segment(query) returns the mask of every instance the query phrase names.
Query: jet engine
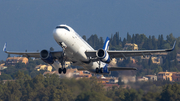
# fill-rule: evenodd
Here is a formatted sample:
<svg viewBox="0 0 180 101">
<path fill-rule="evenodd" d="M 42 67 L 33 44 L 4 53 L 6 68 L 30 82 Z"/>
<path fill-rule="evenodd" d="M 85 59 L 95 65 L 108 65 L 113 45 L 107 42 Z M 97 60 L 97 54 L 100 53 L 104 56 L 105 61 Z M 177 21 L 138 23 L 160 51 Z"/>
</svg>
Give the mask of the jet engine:
<svg viewBox="0 0 180 101">
<path fill-rule="evenodd" d="M 101 61 L 106 63 L 110 63 L 110 59 L 111 60 L 107 51 L 103 49 L 99 49 L 96 53 L 96 55 Z"/>
<path fill-rule="evenodd" d="M 42 50 L 40 53 L 40 56 L 41 58 L 45 63 L 52 64 L 54 63 L 54 60 L 50 52 L 46 50 Z"/>
</svg>

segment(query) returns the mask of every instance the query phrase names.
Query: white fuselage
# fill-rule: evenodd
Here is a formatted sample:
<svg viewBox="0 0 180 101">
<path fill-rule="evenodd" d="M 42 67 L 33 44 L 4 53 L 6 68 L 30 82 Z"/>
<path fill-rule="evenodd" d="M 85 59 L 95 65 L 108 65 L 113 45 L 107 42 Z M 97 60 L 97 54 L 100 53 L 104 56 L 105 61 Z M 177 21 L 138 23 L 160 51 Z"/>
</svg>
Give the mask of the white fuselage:
<svg viewBox="0 0 180 101">
<path fill-rule="evenodd" d="M 76 63 L 74 65 L 82 66 L 82 67 L 87 69 L 91 72 L 94 72 L 97 67 L 99 67 L 99 66 L 98 62 L 91 62 L 89 57 L 86 56 L 85 51 L 90 50 L 95 50 L 84 40 L 70 27 L 66 25 L 60 25 L 63 26 L 69 29 L 70 30 L 68 30 L 64 28 L 58 28 L 54 29 L 53 34 L 55 40 L 60 46 L 60 42 L 64 42 L 66 45 L 67 46 L 65 50 L 65 54 L 69 59 L 70 57 L 71 61 L 75 61 Z M 100 68 L 101 67 L 102 67 L 106 65 L 106 63 L 101 62 Z"/>
</svg>

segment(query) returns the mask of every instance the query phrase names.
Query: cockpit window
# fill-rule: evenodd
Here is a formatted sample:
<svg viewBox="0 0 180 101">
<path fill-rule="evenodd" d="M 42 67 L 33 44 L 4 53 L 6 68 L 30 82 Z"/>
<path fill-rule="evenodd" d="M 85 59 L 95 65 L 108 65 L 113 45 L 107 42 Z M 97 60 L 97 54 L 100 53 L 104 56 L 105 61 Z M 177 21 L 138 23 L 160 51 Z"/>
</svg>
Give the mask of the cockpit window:
<svg viewBox="0 0 180 101">
<path fill-rule="evenodd" d="M 57 26 L 56 29 L 58 28 L 62 28 L 68 30 L 66 31 L 70 31 L 67 27 L 63 26 Z"/>
</svg>

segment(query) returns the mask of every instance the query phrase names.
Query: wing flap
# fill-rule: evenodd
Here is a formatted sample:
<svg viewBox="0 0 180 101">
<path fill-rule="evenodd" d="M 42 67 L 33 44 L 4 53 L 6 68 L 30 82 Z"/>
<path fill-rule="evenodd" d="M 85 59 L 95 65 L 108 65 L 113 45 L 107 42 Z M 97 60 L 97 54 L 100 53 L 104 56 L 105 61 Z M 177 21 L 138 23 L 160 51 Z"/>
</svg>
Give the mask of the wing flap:
<svg viewBox="0 0 180 101">
<path fill-rule="evenodd" d="M 21 55 L 26 57 L 30 57 L 41 58 L 40 56 L 40 52 L 17 52 L 9 51 L 5 51 L 5 53 L 10 54 Z M 57 58 L 61 56 L 62 52 L 63 51 L 52 51 L 51 54 L 53 57 L 54 58 L 56 59 Z"/>
<path fill-rule="evenodd" d="M 38 52 L 17 52 L 9 51 L 5 51 L 5 53 L 10 54 L 21 55 L 27 57 L 31 57 L 40 58 L 40 53 Z"/>
<path fill-rule="evenodd" d="M 78 71 L 86 71 L 88 69 L 82 68 L 77 68 Z"/>
</svg>

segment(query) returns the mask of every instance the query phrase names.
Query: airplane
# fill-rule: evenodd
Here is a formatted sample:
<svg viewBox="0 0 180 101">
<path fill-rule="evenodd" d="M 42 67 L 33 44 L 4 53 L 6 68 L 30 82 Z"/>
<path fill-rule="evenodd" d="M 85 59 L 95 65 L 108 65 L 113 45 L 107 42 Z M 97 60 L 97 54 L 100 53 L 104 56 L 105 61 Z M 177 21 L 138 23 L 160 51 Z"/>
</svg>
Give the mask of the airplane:
<svg viewBox="0 0 180 101">
<path fill-rule="evenodd" d="M 97 50 L 95 50 L 81 37 L 69 26 L 64 24 L 61 24 L 56 27 L 53 31 L 53 36 L 56 42 L 62 47 L 62 51 L 50 51 L 45 49 L 39 52 L 22 52 L 6 51 L 7 46 L 6 42 L 3 49 L 4 52 L 8 54 L 12 54 L 21 55 L 29 58 L 30 57 L 41 58 L 44 62 L 49 64 L 56 68 L 61 75 L 62 71 L 65 75 L 66 71 L 65 64 L 65 61 L 69 61 L 72 62 L 72 65 L 77 66 L 84 67 L 82 68 L 78 68 L 78 70 L 86 70 L 93 73 L 98 74 L 110 74 L 112 70 L 113 71 L 130 70 L 136 70 L 136 68 L 132 67 L 112 67 L 107 65 L 111 62 L 112 58 L 122 58 L 127 59 L 127 57 L 141 56 L 145 57 L 147 55 L 152 55 L 152 53 L 165 52 L 169 52 L 174 50 L 176 44 L 176 40 L 174 43 L 173 47 L 170 49 L 149 50 L 109 50 L 109 44 L 110 38 L 107 37 L 103 46 L 104 47 Z M 60 67 L 61 64 L 61 69 Z"/>
</svg>

